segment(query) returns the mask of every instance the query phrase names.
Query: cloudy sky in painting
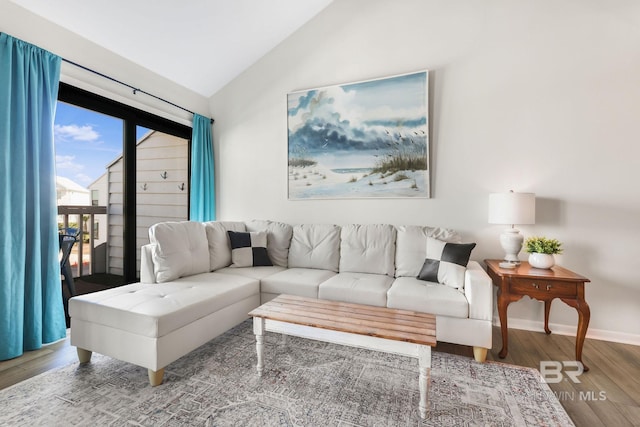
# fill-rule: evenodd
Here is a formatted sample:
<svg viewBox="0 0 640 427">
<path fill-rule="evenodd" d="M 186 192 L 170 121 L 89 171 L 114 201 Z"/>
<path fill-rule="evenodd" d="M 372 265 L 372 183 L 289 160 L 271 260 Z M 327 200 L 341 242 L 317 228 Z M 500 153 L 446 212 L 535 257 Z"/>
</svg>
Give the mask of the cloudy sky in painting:
<svg viewBox="0 0 640 427">
<path fill-rule="evenodd" d="M 333 167 L 370 167 L 378 154 L 402 145 L 406 149 L 426 147 L 427 138 L 426 71 L 397 77 L 298 92 L 288 95 L 289 156 L 294 157 L 309 157 Z"/>
</svg>

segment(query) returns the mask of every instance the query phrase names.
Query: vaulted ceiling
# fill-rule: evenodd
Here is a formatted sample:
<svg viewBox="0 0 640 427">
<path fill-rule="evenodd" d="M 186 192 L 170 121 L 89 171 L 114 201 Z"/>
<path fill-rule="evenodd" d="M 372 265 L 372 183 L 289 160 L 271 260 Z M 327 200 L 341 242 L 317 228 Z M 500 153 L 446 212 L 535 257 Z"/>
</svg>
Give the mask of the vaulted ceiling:
<svg viewBox="0 0 640 427">
<path fill-rule="evenodd" d="M 10 0 L 15 3 L 127 59 L 206 97 L 211 96 L 324 9 L 333 0 L 193 0 L 187 1 L 165 0 L 111 0 L 107 1 L 91 0 Z"/>
</svg>

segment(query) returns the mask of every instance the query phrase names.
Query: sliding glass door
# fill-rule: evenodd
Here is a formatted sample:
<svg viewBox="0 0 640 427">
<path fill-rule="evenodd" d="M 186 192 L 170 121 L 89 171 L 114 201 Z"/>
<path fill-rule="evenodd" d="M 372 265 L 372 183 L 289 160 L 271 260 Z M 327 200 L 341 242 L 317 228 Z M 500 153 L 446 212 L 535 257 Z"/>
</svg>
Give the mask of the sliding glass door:
<svg viewBox="0 0 640 427">
<path fill-rule="evenodd" d="M 68 260 L 74 277 L 91 277 L 92 283 L 112 283 L 121 279 L 123 275 L 122 250 L 123 235 L 121 231 L 109 239 L 110 227 L 118 226 L 116 215 L 107 215 L 110 209 L 118 209 L 111 197 L 112 192 L 122 193 L 122 170 L 115 172 L 122 158 L 123 136 L 123 120 L 118 118 L 64 102 L 59 101 L 56 110 L 54 133 L 56 156 L 56 184 L 58 212 L 58 228 L 61 234 L 75 237 L 77 241 L 72 245 Z M 115 266 L 109 257 L 119 256 L 119 263 Z M 110 275 L 115 277 L 107 278 L 102 275 Z"/>
<path fill-rule="evenodd" d="M 81 205 L 87 208 L 76 208 L 83 223 L 83 240 L 89 240 L 82 256 L 89 252 L 91 266 L 80 271 L 80 275 L 105 273 L 120 278 L 122 284 L 135 282 L 139 279 L 141 245 L 148 243 L 148 228 L 156 222 L 188 219 L 188 195 L 190 142 L 191 128 L 68 85 L 60 83 L 58 113 L 56 120 L 56 129 L 85 139 L 82 151 L 69 151 L 62 138 L 56 142 L 59 175 L 67 168 L 76 172 L 76 180 L 87 200 Z M 67 111 L 75 111 L 77 120 L 70 120 Z"/>
</svg>

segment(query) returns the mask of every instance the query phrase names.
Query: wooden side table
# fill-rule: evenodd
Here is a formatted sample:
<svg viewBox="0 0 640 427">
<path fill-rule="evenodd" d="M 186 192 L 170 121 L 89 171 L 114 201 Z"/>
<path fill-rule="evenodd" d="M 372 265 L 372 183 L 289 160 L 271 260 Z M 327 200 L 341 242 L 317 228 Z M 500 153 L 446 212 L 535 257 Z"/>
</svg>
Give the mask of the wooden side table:
<svg viewBox="0 0 640 427">
<path fill-rule="evenodd" d="M 563 302 L 577 310 L 579 316 L 576 341 L 576 360 L 582 363 L 584 371 L 590 370 L 582 360 L 582 350 L 590 318 L 590 310 L 584 296 L 584 284 L 591 281 L 590 280 L 565 268 L 556 265 L 551 270 L 532 268 L 527 262 L 523 262 L 517 267 L 513 269 L 504 269 L 499 267 L 500 260 L 485 260 L 487 271 L 492 280 L 494 285 L 498 287 L 497 300 L 503 346 L 498 357 L 505 358 L 508 352 L 508 337 L 507 308 L 510 303 L 520 300 L 525 295 L 545 303 L 545 318 L 544 329 L 547 334 L 551 333 L 548 324 L 551 302 L 556 298 L 560 298 Z"/>
</svg>

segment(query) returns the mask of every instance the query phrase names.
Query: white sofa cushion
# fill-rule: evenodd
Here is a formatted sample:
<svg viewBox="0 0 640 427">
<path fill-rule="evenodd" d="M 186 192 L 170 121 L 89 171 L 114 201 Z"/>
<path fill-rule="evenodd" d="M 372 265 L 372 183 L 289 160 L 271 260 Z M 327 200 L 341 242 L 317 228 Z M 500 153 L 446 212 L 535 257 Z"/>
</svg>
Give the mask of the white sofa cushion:
<svg viewBox="0 0 640 427">
<path fill-rule="evenodd" d="M 261 280 L 261 292 L 276 294 L 288 294 L 314 298 L 318 298 L 318 290 L 319 284 L 334 276 L 337 273 L 327 270 L 300 268 L 291 268 L 269 276 Z"/>
<path fill-rule="evenodd" d="M 338 272 L 340 255 L 340 227 L 336 225 L 322 224 L 305 224 L 294 226 L 292 239 L 289 252 L 288 264 L 290 268 L 311 268 L 327 270 Z"/>
<path fill-rule="evenodd" d="M 391 308 L 411 310 L 416 311 L 459 318 L 468 318 L 469 312 L 469 305 L 465 295 L 461 292 L 451 287 L 441 285 L 437 283 L 431 283 L 422 281 L 416 278 L 408 277 L 400 277 L 395 280 L 387 293 L 387 307 Z"/>
<path fill-rule="evenodd" d="M 70 317 L 153 338 L 165 336 L 169 333 L 208 315 L 242 300 L 259 293 L 259 284 L 257 280 L 239 276 L 233 276 L 207 272 L 182 278 L 175 281 L 159 284 L 149 284 L 135 283 L 73 298 L 69 301 Z"/>
<path fill-rule="evenodd" d="M 256 279 L 261 280 L 267 277 L 285 270 L 285 268 L 280 266 L 259 266 L 257 267 L 243 267 L 239 268 L 235 267 L 226 267 L 216 271 L 217 272 L 222 274 L 226 274 L 235 275 L 252 278 Z"/>
<path fill-rule="evenodd" d="M 447 229 L 422 226 L 397 226 L 395 265 L 396 269 L 395 274 L 396 277 L 417 277 L 423 265 L 426 258 L 426 247 L 427 237 L 432 237 L 447 242 L 458 243 L 461 241 L 460 237 L 455 231 Z"/>
<path fill-rule="evenodd" d="M 274 265 L 288 267 L 288 257 L 293 231 L 293 226 L 285 223 L 266 220 L 253 220 L 246 223 L 247 231 L 253 232 L 256 231 L 267 231 L 267 249 L 269 257 Z"/>
<path fill-rule="evenodd" d="M 231 251 L 229 239 L 227 231 L 243 232 L 247 231 L 244 222 L 220 221 L 204 222 L 208 242 L 210 261 L 210 269 L 213 271 L 229 266 L 232 262 L 231 255 Z"/>
<path fill-rule="evenodd" d="M 153 251 L 154 272 L 158 283 L 167 282 L 182 277 L 210 271 L 210 261 L 207 238 L 204 223 L 198 222 L 182 221 L 184 222 L 164 222 L 153 225 L 149 230 L 149 236 L 151 243 L 155 245 Z"/>
<path fill-rule="evenodd" d="M 385 307 L 387 303 L 387 293 L 394 279 L 386 275 L 364 273 L 342 272 L 319 284 L 318 298 L 377 306 Z"/>
<path fill-rule="evenodd" d="M 395 270 L 395 251 L 396 231 L 393 226 L 386 224 L 373 224 L 367 225 L 351 224 L 342 226 L 341 231 L 340 259 L 339 272 L 356 272 L 388 275 L 393 277 Z"/>
</svg>

